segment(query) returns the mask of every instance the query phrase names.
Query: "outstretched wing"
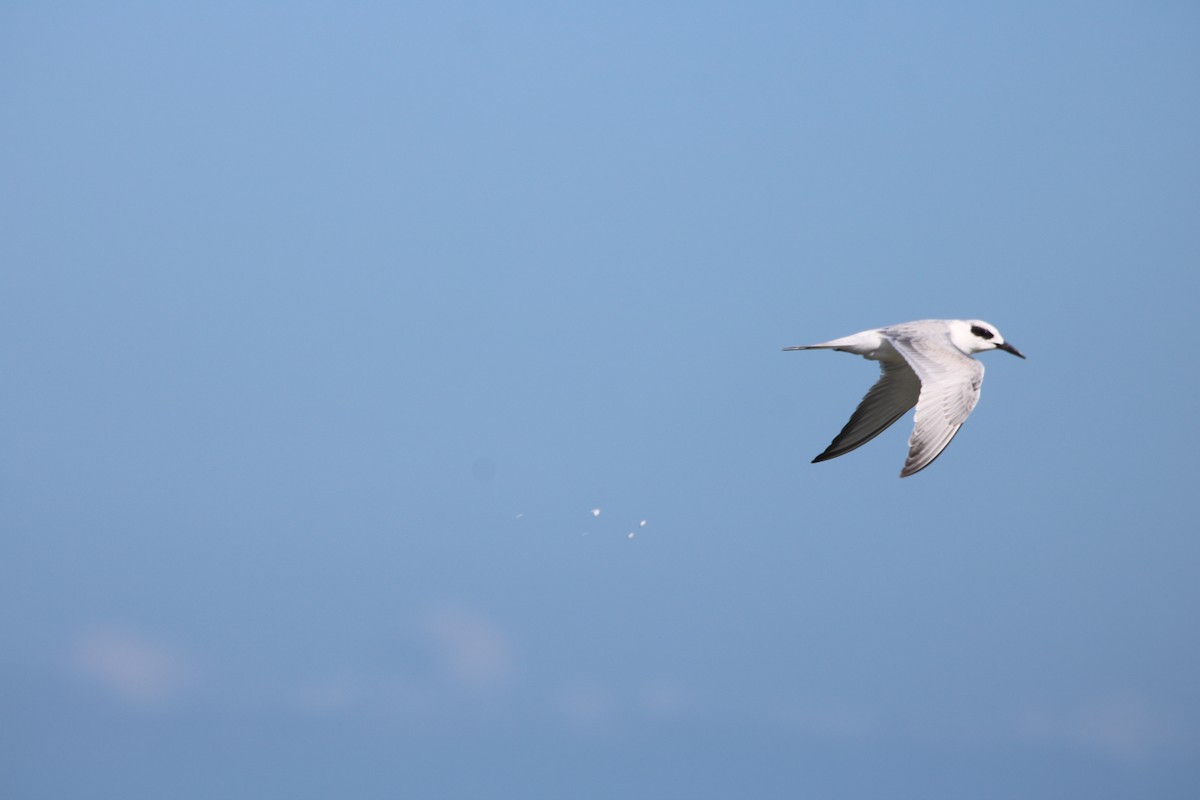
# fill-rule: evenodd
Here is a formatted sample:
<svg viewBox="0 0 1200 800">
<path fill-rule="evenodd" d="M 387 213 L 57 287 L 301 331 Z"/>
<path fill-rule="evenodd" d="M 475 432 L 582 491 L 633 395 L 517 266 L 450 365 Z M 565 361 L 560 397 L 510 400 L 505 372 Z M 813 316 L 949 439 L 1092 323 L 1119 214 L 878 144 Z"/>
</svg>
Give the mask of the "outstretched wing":
<svg viewBox="0 0 1200 800">
<path fill-rule="evenodd" d="M 921 382 L 914 370 L 903 360 L 892 358 L 880 361 L 882 375 L 866 394 L 845 426 L 824 452 L 814 459 L 813 464 L 843 455 L 861 446 L 881 433 L 916 404 L 921 391 Z"/>
<path fill-rule="evenodd" d="M 892 344 L 908 362 L 919 379 L 921 387 L 916 406 L 915 425 L 909 440 L 909 453 L 900 477 L 912 475 L 930 465 L 950 443 L 975 406 L 979 398 L 984 371 L 983 364 L 963 354 L 951 346 L 934 348 L 914 347 L 912 341 L 903 337 L 893 337 Z"/>
</svg>

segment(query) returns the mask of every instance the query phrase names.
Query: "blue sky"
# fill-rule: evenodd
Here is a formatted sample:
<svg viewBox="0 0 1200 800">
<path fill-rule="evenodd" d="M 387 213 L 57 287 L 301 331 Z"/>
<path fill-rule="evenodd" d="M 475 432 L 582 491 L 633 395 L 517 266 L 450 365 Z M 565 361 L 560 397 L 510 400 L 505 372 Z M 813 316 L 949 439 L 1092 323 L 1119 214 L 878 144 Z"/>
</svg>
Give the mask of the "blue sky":
<svg viewBox="0 0 1200 800">
<path fill-rule="evenodd" d="M 1200 12 L 1189 3 L 805 4 L 304 3 L 128 3 L 8 3 L 0 13 L 0 341 L 0 738 L 0 781 L 20 797 L 910 797 L 1194 797 L 1200 788 L 1200 591 L 1193 487 L 1197 474 L 1196 372 L 1189 365 L 1200 265 Z M 812 465 L 876 375 L 874 365 L 837 353 L 783 353 L 780 348 L 927 317 L 986 318 L 1030 358 L 989 353 L 982 401 L 951 447 L 928 471 L 901 481 L 908 419 L 848 457 Z"/>
</svg>

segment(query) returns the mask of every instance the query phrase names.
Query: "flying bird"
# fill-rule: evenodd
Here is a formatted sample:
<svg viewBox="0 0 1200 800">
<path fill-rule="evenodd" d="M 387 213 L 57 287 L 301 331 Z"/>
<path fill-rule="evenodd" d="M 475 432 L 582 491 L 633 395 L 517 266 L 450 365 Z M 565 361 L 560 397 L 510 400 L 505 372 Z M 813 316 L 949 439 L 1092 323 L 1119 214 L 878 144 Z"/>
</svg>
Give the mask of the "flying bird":
<svg viewBox="0 0 1200 800">
<path fill-rule="evenodd" d="M 920 320 L 862 332 L 814 345 L 787 347 L 783 350 L 829 349 L 855 354 L 880 363 L 881 375 L 856 408 L 848 423 L 813 463 L 839 457 L 869 442 L 916 405 L 915 424 L 909 440 L 909 454 L 899 477 L 911 476 L 931 464 L 948 445 L 978 402 L 985 367 L 971 355 L 998 348 L 1025 359 L 991 324 L 978 320 Z"/>
</svg>

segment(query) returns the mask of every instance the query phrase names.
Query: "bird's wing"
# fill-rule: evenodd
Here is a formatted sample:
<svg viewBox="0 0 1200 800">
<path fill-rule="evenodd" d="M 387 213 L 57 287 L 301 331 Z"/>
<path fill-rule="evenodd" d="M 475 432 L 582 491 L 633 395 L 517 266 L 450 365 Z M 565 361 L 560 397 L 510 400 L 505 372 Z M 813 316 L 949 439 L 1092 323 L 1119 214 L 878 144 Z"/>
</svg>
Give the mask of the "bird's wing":
<svg viewBox="0 0 1200 800">
<path fill-rule="evenodd" d="M 909 440 L 909 453 L 900 477 L 912 475 L 931 464 L 950 443 L 975 406 L 979 398 L 984 372 L 983 364 L 963 354 L 950 344 L 948 337 L 946 343 L 897 336 L 891 339 L 893 345 L 907 361 L 919 379 L 921 387 L 916 406 L 915 425 Z"/>
<path fill-rule="evenodd" d="M 859 404 L 848 422 L 826 450 L 815 458 L 813 464 L 843 455 L 861 446 L 882 432 L 916 404 L 921 390 L 921 383 L 917 375 L 906 361 L 893 358 L 880 361 L 881 375 Z"/>
</svg>

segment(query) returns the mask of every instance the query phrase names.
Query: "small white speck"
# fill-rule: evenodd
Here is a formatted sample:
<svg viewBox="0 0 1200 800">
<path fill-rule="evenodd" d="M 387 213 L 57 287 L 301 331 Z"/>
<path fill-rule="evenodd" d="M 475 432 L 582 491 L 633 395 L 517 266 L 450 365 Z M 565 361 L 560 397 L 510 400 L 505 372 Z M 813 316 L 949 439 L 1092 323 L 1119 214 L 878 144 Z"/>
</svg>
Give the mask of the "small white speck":
<svg viewBox="0 0 1200 800">
<path fill-rule="evenodd" d="M 639 522 L 639 527 L 645 527 L 647 523 L 648 522 L 644 519 Z"/>
<path fill-rule="evenodd" d="M 635 538 L 635 534 L 632 530 L 627 534 L 627 538 L 631 540 Z"/>
<path fill-rule="evenodd" d="M 523 512 L 521 513 L 517 513 L 515 516 L 516 519 L 520 519 L 524 516 Z"/>
<path fill-rule="evenodd" d="M 595 509 L 592 509 L 591 513 L 593 517 L 597 517 L 601 514 L 601 509 L 597 508 L 593 508 Z"/>
</svg>

